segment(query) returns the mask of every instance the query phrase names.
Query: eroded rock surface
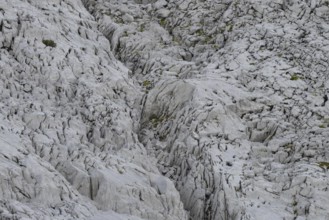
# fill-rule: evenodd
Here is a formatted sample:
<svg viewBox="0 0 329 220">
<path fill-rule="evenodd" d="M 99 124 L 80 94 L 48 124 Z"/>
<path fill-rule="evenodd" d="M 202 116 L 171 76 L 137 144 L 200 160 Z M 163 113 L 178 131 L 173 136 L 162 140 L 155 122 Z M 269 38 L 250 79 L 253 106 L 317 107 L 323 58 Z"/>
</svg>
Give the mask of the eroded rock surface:
<svg viewBox="0 0 329 220">
<path fill-rule="evenodd" d="M 1 174 L 0 179 L 1 219 L 85 219 L 96 214 L 97 210 L 111 210 L 120 214 L 130 215 L 145 219 L 186 219 L 187 216 L 173 183 L 161 175 L 156 167 L 156 161 L 148 156 L 144 147 L 138 140 L 137 132 L 139 127 L 140 110 L 139 101 L 141 94 L 140 90 L 128 77 L 128 70 L 112 55 L 109 42 L 97 28 L 97 24 L 94 19 L 85 9 L 81 1 L 2 1 L 1 22 L 2 33 L 1 38 L 1 132 L 0 136 L 1 144 Z M 55 44 L 48 45 L 46 40 Z"/>
<path fill-rule="evenodd" d="M 329 106 L 328 102 L 329 2 L 320 0 L 304 1 L 211 0 L 155 0 L 151 1 L 123 0 L 60 0 L 40 1 L 0 0 L 0 73 L 1 81 L 0 216 L 4 219 L 184 219 L 200 220 L 263 219 L 329 219 L 328 169 L 329 165 Z"/>
</svg>

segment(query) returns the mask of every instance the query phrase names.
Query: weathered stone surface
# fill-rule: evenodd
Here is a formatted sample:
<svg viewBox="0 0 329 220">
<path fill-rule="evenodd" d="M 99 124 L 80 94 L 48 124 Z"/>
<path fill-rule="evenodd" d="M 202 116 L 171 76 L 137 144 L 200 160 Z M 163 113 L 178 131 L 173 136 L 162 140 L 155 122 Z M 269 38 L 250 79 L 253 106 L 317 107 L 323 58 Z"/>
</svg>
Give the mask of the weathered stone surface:
<svg viewBox="0 0 329 220">
<path fill-rule="evenodd" d="M 305 1 L 205 0 L 81 0 L 54 0 L 44 1 L 0 0 L 0 188 L 0 219 L 166 219 L 219 220 L 242 219 L 328 219 L 329 197 L 328 188 L 329 148 L 328 59 L 329 46 L 328 2 L 319 0 Z"/>
<path fill-rule="evenodd" d="M 99 31 L 94 17 L 88 13 L 81 1 L 17 1 L 1 1 L 1 46 L 1 115 L 0 152 L 1 176 L 0 193 L 1 219 L 86 219 L 96 214 L 100 210 L 117 212 L 112 216 L 135 216 L 144 219 L 186 219 L 187 215 L 174 184 L 167 178 L 161 175 L 156 167 L 156 161 L 149 158 L 145 149 L 138 140 L 139 116 L 140 112 L 139 101 L 142 92 L 128 76 L 129 70 L 125 67 L 113 56 L 108 39 Z M 151 177 L 157 181 L 154 187 L 150 181 Z M 131 22 L 131 17 L 126 16 L 126 20 Z"/>
</svg>

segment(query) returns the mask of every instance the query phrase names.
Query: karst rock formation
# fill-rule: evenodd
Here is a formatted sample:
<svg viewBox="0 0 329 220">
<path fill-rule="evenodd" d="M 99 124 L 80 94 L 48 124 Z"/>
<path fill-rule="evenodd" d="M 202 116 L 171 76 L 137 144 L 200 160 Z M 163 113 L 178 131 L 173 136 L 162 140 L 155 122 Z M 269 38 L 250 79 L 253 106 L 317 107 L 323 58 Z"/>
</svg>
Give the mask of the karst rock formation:
<svg viewBox="0 0 329 220">
<path fill-rule="evenodd" d="M 0 220 L 281 220 L 329 220 L 329 0 L 0 0 Z"/>
</svg>

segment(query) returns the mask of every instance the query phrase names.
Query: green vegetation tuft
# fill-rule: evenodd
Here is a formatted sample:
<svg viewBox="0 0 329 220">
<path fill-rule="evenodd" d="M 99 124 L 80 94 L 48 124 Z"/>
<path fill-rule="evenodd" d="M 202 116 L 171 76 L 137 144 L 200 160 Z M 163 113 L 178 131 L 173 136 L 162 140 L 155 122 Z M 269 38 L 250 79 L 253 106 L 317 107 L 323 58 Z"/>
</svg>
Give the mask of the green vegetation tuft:
<svg viewBox="0 0 329 220">
<path fill-rule="evenodd" d="M 167 116 L 164 115 L 159 117 L 160 116 L 158 116 L 154 114 L 152 114 L 149 119 L 153 126 L 153 127 L 157 127 L 158 125 L 159 124 L 165 121 L 166 119 L 167 121 Z"/>
<path fill-rule="evenodd" d="M 204 36 L 205 34 L 203 30 L 204 29 L 200 29 L 195 32 L 198 36 Z"/>
<path fill-rule="evenodd" d="M 297 74 L 293 74 L 290 79 L 291 80 L 295 81 L 300 79 L 300 78 Z"/>
<path fill-rule="evenodd" d="M 229 32 L 232 32 L 233 30 L 233 24 L 229 24 L 226 26 L 226 30 Z"/>
<path fill-rule="evenodd" d="M 167 22 L 165 18 L 161 18 L 163 19 L 160 19 L 159 24 L 163 27 L 165 27 Z"/>
<path fill-rule="evenodd" d="M 140 33 L 141 32 L 144 32 L 145 30 L 145 24 L 141 24 L 139 28 Z"/>
<path fill-rule="evenodd" d="M 152 83 L 150 82 L 152 81 L 147 80 L 143 81 L 143 87 L 149 88 L 151 85 Z"/>
<path fill-rule="evenodd" d="M 214 39 L 210 36 L 206 36 L 204 40 L 207 44 L 211 43 L 213 40 Z"/>
<path fill-rule="evenodd" d="M 319 162 L 318 164 L 321 168 L 328 169 L 329 167 L 329 162 Z"/>
<path fill-rule="evenodd" d="M 329 127 L 329 118 L 325 117 L 323 120 L 323 123 L 318 126 L 321 128 L 325 128 Z"/>
<path fill-rule="evenodd" d="M 45 39 L 41 41 L 44 43 L 43 44 L 47 45 L 45 46 L 54 47 L 52 48 L 56 47 L 56 44 L 53 40 Z"/>
</svg>

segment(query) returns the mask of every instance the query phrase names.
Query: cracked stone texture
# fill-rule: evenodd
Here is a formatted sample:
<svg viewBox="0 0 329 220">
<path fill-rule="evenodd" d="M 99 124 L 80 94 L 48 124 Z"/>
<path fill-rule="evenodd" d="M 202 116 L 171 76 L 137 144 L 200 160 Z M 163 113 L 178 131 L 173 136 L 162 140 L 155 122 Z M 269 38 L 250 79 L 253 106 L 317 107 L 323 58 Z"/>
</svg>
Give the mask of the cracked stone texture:
<svg viewBox="0 0 329 220">
<path fill-rule="evenodd" d="M 0 183 L 0 219 L 86 219 L 96 214 L 100 210 L 113 210 L 113 220 L 119 214 L 131 215 L 144 219 L 187 219 L 187 215 L 173 182 L 161 175 L 156 166 L 156 161 L 148 156 L 144 146 L 138 140 L 137 132 L 139 125 L 140 111 L 139 100 L 142 93 L 128 76 L 128 69 L 113 56 L 109 42 L 98 29 L 94 18 L 86 10 L 80 1 L 5 1 L 1 0 L 1 37 L 0 70 L 1 84 Z M 55 47 L 44 45 L 43 40 L 52 40 L 56 43 Z"/>
<path fill-rule="evenodd" d="M 0 0 L 0 126 L 0 219 L 135 219 L 247 220 L 280 219 L 329 219 L 329 149 L 328 57 L 329 51 L 329 2 L 325 0 L 130 0 L 52 0 L 46 1 Z M 53 40 L 56 44 L 47 46 L 45 40 Z"/>
</svg>

